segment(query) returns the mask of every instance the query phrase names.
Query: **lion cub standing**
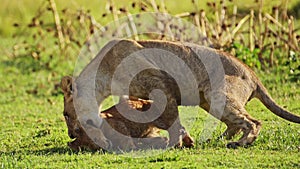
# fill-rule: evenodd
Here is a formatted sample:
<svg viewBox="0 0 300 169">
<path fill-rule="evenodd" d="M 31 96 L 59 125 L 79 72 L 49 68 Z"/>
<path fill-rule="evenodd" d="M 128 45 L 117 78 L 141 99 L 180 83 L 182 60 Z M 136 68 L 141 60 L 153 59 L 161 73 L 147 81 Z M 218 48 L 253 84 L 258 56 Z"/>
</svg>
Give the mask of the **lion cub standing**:
<svg viewBox="0 0 300 169">
<path fill-rule="evenodd" d="M 74 102 L 71 106 L 78 105 L 78 112 L 81 116 L 80 119 L 86 127 L 92 130 L 97 130 L 99 134 L 92 139 L 104 148 L 109 148 L 111 137 L 102 133 L 106 129 L 101 129 L 102 119 L 96 119 L 97 111 L 99 106 L 105 98 L 112 94 L 119 95 L 128 95 L 144 99 L 148 99 L 152 91 L 158 89 L 164 93 L 166 98 L 166 103 L 165 108 L 159 117 L 154 120 L 158 128 L 167 130 L 169 134 L 169 145 L 176 145 L 183 136 L 183 127 L 178 116 L 178 105 L 200 106 L 212 115 L 226 124 L 227 128 L 223 135 L 230 139 L 239 132 L 243 132 L 242 137 L 236 142 L 230 142 L 227 146 L 233 148 L 250 144 L 254 142 L 258 135 L 262 124 L 257 120 L 250 116 L 245 108 L 246 103 L 252 99 L 257 98 L 271 111 L 278 116 L 295 123 L 300 123 L 300 117 L 289 112 L 276 104 L 253 71 L 233 56 L 227 53 L 206 47 L 193 44 L 154 40 L 138 41 L 122 39 L 110 41 L 84 69 L 72 84 L 74 87 Z M 124 60 L 132 58 L 136 58 L 126 62 L 129 66 L 124 66 L 122 70 L 120 78 L 114 78 L 118 71 Z M 146 68 L 137 75 L 128 69 L 137 67 Z M 97 99 L 96 105 L 91 105 L 89 100 L 92 96 Z M 129 89 L 125 88 L 129 79 L 131 80 Z M 112 93 L 112 84 L 115 85 L 116 92 Z M 69 106 L 70 103 L 65 103 L 65 108 Z M 187 67 L 187 71 L 183 70 Z"/>
</svg>

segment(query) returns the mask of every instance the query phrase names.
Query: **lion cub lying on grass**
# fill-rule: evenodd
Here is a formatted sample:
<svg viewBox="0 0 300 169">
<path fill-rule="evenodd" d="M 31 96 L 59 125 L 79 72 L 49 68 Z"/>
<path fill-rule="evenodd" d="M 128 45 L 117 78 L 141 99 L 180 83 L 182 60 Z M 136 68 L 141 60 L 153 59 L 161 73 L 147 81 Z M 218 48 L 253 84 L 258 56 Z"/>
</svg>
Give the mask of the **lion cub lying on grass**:
<svg viewBox="0 0 300 169">
<path fill-rule="evenodd" d="M 160 131 L 155 125 L 154 123 L 139 123 L 133 122 L 127 119 L 122 115 L 116 107 L 118 106 L 122 106 L 122 113 L 129 114 L 132 110 L 145 111 L 150 108 L 152 101 L 150 100 L 145 100 L 132 97 L 126 98 L 124 97 L 120 99 L 118 104 L 100 113 L 101 118 L 105 119 L 105 122 L 103 124 L 103 133 L 111 139 L 114 144 L 119 145 L 119 147 L 114 147 L 114 149 L 118 148 L 121 150 L 131 150 L 132 148 L 141 149 L 146 149 L 153 148 L 155 149 L 166 148 L 168 144 L 168 139 L 159 135 Z M 77 119 L 77 116 L 75 111 L 74 106 L 66 106 L 72 102 L 71 87 L 70 83 L 73 79 L 70 77 L 64 77 L 61 83 L 61 87 L 64 93 L 64 99 L 65 105 L 64 115 L 68 129 L 68 134 L 70 138 L 75 139 L 74 141 L 68 143 L 68 146 L 72 149 L 77 151 L 81 149 L 100 150 L 98 149 L 102 149 L 92 141 L 88 136 Z M 195 144 L 193 140 L 187 132 L 185 136 L 182 140 L 185 147 L 191 147 Z M 128 137 L 119 137 L 121 133 L 122 134 Z"/>
</svg>

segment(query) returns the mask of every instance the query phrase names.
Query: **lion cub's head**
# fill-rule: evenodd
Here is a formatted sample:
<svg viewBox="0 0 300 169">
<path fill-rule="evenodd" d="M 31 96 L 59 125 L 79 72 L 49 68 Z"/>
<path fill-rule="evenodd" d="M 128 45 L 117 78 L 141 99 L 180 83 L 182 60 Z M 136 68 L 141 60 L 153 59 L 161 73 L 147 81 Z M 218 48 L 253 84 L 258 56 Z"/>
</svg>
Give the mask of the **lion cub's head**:
<svg viewBox="0 0 300 169">
<path fill-rule="evenodd" d="M 62 78 L 61 83 L 61 88 L 64 94 L 64 109 L 63 113 L 67 126 L 68 130 L 68 134 L 71 139 L 76 139 L 72 142 L 68 143 L 69 147 L 73 149 L 74 150 L 78 150 L 81 148 L 86 148 L 94 150 L 95 149 L 99 149 L 100 147 L 95 144 L 88 136 L 80 124 L 79 120 L 78 120 L 73 102 L 73 91 L 72 84 L 74 83 L 74 79 L 69 76 L 67 76 Z"/>
</svg>

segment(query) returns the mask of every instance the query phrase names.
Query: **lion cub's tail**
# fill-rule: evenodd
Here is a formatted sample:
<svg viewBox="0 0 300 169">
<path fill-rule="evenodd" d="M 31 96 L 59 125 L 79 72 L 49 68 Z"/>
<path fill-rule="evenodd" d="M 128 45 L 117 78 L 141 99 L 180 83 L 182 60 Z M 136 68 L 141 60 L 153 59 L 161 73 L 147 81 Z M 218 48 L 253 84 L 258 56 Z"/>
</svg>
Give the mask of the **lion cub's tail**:
<svg viewBox="0 0 300 169">
<path fill-rule="evenodd" d="M 259 82 L 258 85 L 256 92 L 256 97 L 271 111 L 278 116 L 292 122 L 296 123 L 300 123 L 300 117 L 296 115 L 295 115 L 281 107 L 276 103 L 275 102 L 268 93 L 266 89 L 263 85 L 263 84 Z"/>
</svg>

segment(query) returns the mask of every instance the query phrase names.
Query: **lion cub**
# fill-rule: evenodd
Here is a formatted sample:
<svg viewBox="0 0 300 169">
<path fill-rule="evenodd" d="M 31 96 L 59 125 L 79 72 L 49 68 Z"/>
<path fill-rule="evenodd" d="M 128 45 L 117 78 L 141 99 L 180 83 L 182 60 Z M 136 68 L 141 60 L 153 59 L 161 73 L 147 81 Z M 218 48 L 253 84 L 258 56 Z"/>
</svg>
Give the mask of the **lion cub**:
<svg viewBox="0 0 300 169">
<path fill-rule="evenodd" d="M 168 138 L 159 136 L 160 130 L 155 125 L 154 123 L 137 123 L 129 120 L 125 117 L 130 111 L 137 110 L 142 112 L 147 110 L 150 108 L 152 101 L 131 97 L 121 97 L 121 98 L 118 104 L 109 108 L 110 109 L 105 110 L 100 113 L 100 117 L 104 119 L 103 128 L 103 132 L 105 136 L 110 138 L 116 145 L 120 145 L 109 149 L 114 150 L 118 149 L 121 150 L 144 149 L 152 148 L 157 149 L 166 148 L 168 144 Z M 71 139 L 76 139 L 73 141 L 68 143 L 68 146 L 72 149 L 77 151 L 81 149 L 97 150 L 102 149 L 90 139 L 86 132 L 81 125 L 77 118 L 74 106 L 70 107 L 65 107 L 64 114 L 65 119 L 68 129 L 68 134 Z M 61 83 L 61 87 L 64 93 L 64 99 L 65 105 L 72 102 L 71 93 L 71 87 L 69 84 L 73 78 L 69 77 L 64 77 Z M 188 147 L 194 146 L 194 141 L 187 132 L 184 138 L 182 138 L 183 146 Z M 121 114 L 117 108 L 118 106 L 122 106 L 122 112 Z"/>
<path fill-rule="evenodd" d="M 199 106 L 205 110 L 213 116 L 226 124 L 227 128 L 223 135 L 228 139 L 230 139 L 240 132 L 244 132 L 242 136 L 239 140 L 230 142 L 226 146 L 230 148 L 252 144 L 257 138 L 261 128 L 261 122 L 253 118 L 244 107 L 251 99 L 256 98 L 260 100 L 268 109 L 276 115 L 294 123 L 300 123 L 300 116 L 292 113 L 286 110 L 277 104 L 268 93 L 267 90 L 252 70 L 235 57 L 225 52 L 194 44 L 188 43 L 154 40 L 143 40 L 137 41 L 126 39 L 116 39 L 109 42 L 102 48 L 94 59 L 85 67 L 77 78 L 73 81 L 69 81 L 69 85 L 74 86 L 74 104 L 68 104 L 68 101 L 65 102 L 65 108 L 70 108 L 75 105 L 79 108 L 77 111 L 85 128 L 95 133 L 92 139 L 106 149 L 111 144 L 118 146 L 118 144 L 111 143 L 111 137 L 101 132 L 106 132 L 102 125 L 102 118 L 97 118 L 98 108 L 104 99 L 113 94 L 117 96 L 128 95 L 144 99 L 149 99 L 152 91 L 160 91 L 164 94 L 166 102 L 165 107 L 154 121 L 156 125 L 159 129 L 167 130 L 169 135 L 169 146 L 177 145 L 186 132 L 180 121 L 178 109 L 178 105 L 187 106 Z M 152 98 L 155 104 L 159 104 L 162 97 Z M 91 96 L 98 99 L 91 105 Z M 136 119 L 144 117 L 136 115 Z M 154 114 L 160 111 L 153 111 Z M 113 93 L 112 88 L 116 90 Z"/>
</svg>

